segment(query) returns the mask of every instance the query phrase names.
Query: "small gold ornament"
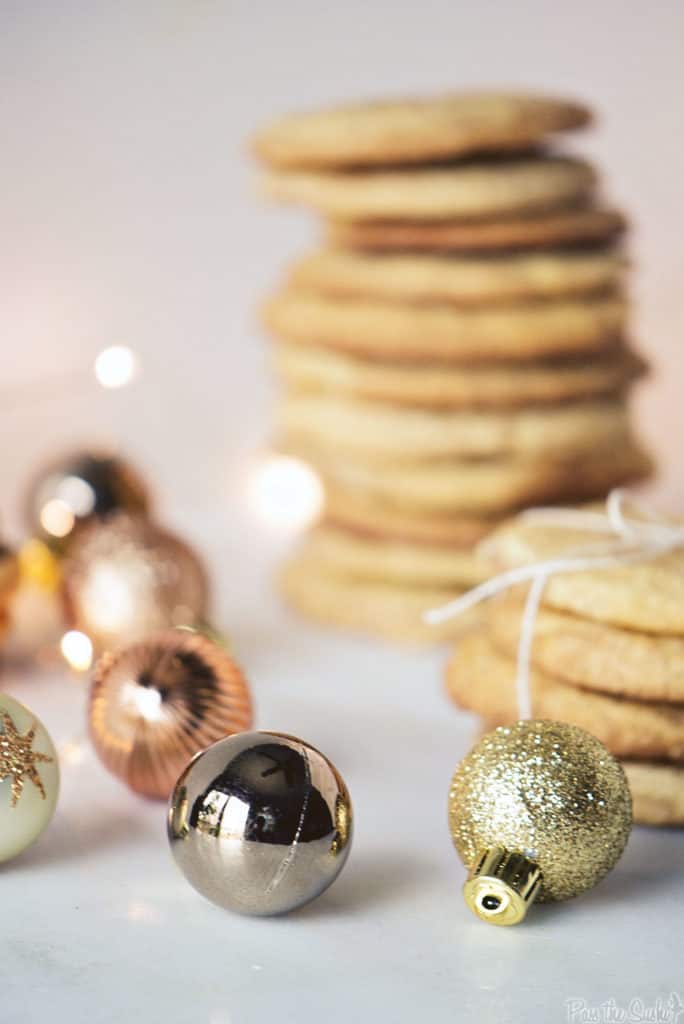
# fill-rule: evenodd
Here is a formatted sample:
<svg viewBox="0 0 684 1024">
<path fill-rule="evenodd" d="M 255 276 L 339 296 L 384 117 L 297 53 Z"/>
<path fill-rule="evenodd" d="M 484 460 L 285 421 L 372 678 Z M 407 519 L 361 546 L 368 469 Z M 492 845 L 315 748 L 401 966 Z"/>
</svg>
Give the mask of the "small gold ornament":
<svg viewBox="0 0 684 1024">
<path fill-rule="evenodd" d="M 466 904 L 482 919 L 496 925 L 512 925 L 521 921 L 532 902 L 558 901 L 571 898 L 594 886 L 617 862 L 627 842 L 632 824 L 631 798 L 623 768 L 595 737 L 575 726 L 553 721 L 525 721 L 499 728 L 483 737 L 455 770 L 449 794 L 449 826 L 456 850 L 471 874 L 463 887 Z"/>
<path fill-rule="evenodd" d="M 17 555 L 18 573 L 17 585 L 8 602 L 9 629 L 3 652 L 9 661 L 21 663 L 33 659 L 48 658 L 53 654 L 64 631 L 64 613 L 59 593 L 60 573 L 60 560 L 47 544 L 35 537 L 23 543 Z"/>
<path fill-rule="evenodd" d="M 12 698 L 0 694 L 0 862 L 10 859 L 29 846 L 43 831 L 53 815 L 59 790 L 59 771 L 55 748 L 45 728 L 30 710 Z"/>
<path fill-rule="evenodd" d="M 119 514 L 102 523 L 94 523 L 84 528 L 74 541 L 63 566 L 62 588 L 68 622 L 72 628 L 86 634 L 98 650 L 119 646 L 145 636 L 155 630 L 171 626 L 191 625 L 207 618 L 208 582 L 204 568 L 198 556 L 185 542 L 146 519 Z"/>
<path fill-rule="evenodd" d="M 185 629 L 174 629 L 161 632 L 102 657 L 96 666 L 89 704 L 90 733 L 97 752 L 106 767 L 140 795 L 166 800 L 180 772 L 192 756 L 221 737 L 250 728 L 252 721 L 251 701 L 248 686 L 239 668 L 225 650 L 200 633 Z"/>
<path fill-rule="evenodd" d="M 45 540 L 58 550 L 65 550 L 81 525 L 90 521 L 103 519 L 116 512 L 122 511 L 138 515 L 145 515 L 149 512 L 150 502 L 148 490 L 139 474 L 124 460 L 110 453 L 85 451 L 71 453 L 43 467 L 29 485 L 25 500 L 25 516 L 30 533 Z"/>
<path fill-rule="evenodd" d="M 346 785 L 334 766 L 322 753 L 296 737 L 270 732 L 245 732 L 220 740 L 198 755 L 184 769 L 172 793 L 168 814 L 168 836 L 173 856 L 188 881 L 199 893 L 218 905 L 239 913 L 262 916 L 286 913 L 314 899 L 332 884 L 345 864 L 352 840 L 352 807 Z"/>
<path fill-rule="evenodd" d="M 11 604 L 19 582 L 20 575 L 18 559 L 10 549 L 0 543 L 0 641 L 3 641 L 11 621 Z"/>
</svg>

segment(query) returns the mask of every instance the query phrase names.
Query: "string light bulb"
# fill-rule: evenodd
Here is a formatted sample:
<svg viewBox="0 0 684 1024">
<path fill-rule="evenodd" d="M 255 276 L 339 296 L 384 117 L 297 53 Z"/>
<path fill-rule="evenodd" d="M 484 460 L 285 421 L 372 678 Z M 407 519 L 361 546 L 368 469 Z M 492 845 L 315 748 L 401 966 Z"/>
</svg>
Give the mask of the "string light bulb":
<svg viewBox="0 0 684 1024">
<path fill-rule="evenodd" d="M 67 664 L 76 672 L 85 672 L 90 669 L 93 659 L 93 646 L 89 637 L 83 632 L 76 630 L 70 630 L 63 635 L 60 644 L 60 650 Z"/>
<path fill-rule="evenodd" d="M 138 360 L 132 349 L 123 345 L 113 345 L 102 350 L 95 359 L 94 368 L 95 377 L 101 386 L 106 389 L 116 389 L 126 386 L 135 377 L 138 367 Z"/>
<path fill-rule="evenodd" d="M 323 503 L 323 489 L 320 479 L 310 466 L 298 458 L 284 455 L 271 455 L 264 458 L 251 474 L 248 487 L 250 504 L 259 519 L 268 526 L 290 531 L 302 530 L 311 524 L 320 514 Z"/>
<path fill-rule="evenodd" d="M 40 525 L 48 536 L 61 539 L 67 536 L 73 529 L 76 518 L 72 510 L 62 498 L 51 498 L 45 502 L 39 513 Z"/>
</svg>

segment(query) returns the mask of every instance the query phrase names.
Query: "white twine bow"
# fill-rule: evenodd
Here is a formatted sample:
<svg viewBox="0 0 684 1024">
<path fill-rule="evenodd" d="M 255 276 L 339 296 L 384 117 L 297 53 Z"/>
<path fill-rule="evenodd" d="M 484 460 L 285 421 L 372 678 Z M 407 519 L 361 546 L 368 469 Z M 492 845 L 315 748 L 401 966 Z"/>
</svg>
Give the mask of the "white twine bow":
<svg viewBox="0 0 684 1024">
<path fill-rule="evenodd" d="M 625 491 L 617 489 L 609 493 L 604 511 L 594 512 L 568 508 L 538 508 L 525 511 L 518 518 L 523 522 L 601 534 L 600 541 L 570 550 L 556 557 L 511 569 L 495 576 L 441 607 L 427 611 L 422 618 L 428 624 L 436 625 L 455 617 L 481 602 L 518 584 L 530 583 L 521 621 L 517 654 L 516 695 L 519 719 L 532 718 L 530 678 L 531 651 L 538 611 L 544 589 L 549 579 L 556 574 L 608 569 L 650 560 L 684 546 L 684 528 L 666 522 L 644 507 L 631 501 L 631 506 L 637 518 L 626 515 L 625 508 L 628 497 Z"/>
</svg>

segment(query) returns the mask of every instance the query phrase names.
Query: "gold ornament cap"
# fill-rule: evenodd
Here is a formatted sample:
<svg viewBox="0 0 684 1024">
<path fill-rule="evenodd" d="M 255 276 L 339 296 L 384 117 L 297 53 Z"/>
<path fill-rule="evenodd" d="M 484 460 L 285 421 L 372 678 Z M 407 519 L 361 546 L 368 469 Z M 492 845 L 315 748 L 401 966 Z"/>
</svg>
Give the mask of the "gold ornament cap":
<svg viewBox="0 0 684 1024">
<path fill-rule="evenodd" d="M 495 846 L 484 852 L 463 887 L 464 900 L 469 908 L 484 921 L 499 926 L 510 926 L 520 922 L 537 895 L 541 884 L 541 870 L 533 861 L 519 853 L 511 852 L 500 846 Z"/>
</svg>

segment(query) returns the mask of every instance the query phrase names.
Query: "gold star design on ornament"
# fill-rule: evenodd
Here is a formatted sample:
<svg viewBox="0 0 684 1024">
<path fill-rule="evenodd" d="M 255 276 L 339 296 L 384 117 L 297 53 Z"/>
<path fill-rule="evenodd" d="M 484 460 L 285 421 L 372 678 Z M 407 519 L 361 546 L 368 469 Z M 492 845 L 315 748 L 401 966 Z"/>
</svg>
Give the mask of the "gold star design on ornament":
<svg viewBox="0 0 684 1024">
<path fill-rule="evenodd" d="M 46 799 L 44 787 L 35 764 L 42 762 L 51 763 L 54 759 L 31 748 L 37 727 L 35 721 L 29 731 L 24 735 L 20 734 L 8 712 L 2 711 L 2 718 L 4 732 L 0 734 L 0 782 L 11 776 L 12 780 L 11 789 L 12 795 L 11 806 L 15 807 L 22 793 L 25 778 L 30 779 L 39 791 L 43 799 Z"/>
</svg>

